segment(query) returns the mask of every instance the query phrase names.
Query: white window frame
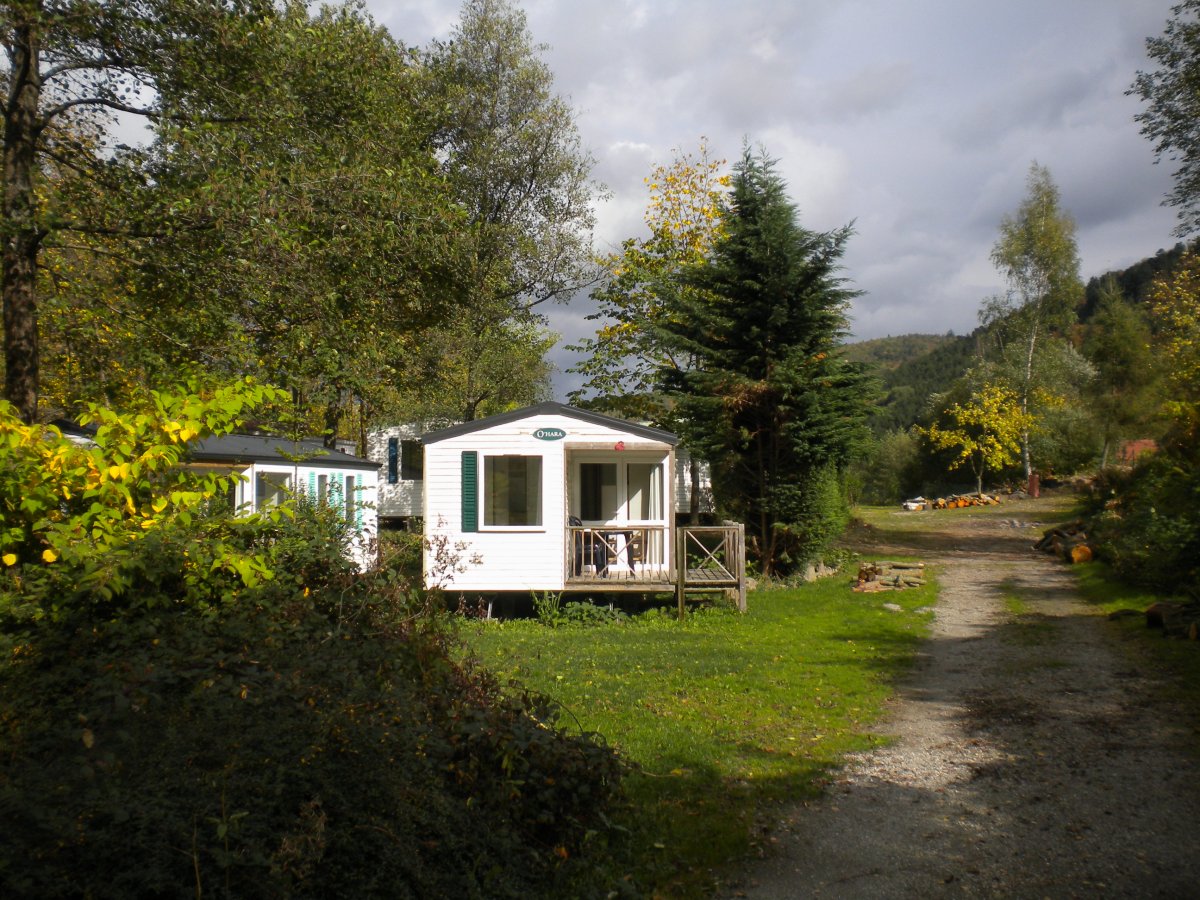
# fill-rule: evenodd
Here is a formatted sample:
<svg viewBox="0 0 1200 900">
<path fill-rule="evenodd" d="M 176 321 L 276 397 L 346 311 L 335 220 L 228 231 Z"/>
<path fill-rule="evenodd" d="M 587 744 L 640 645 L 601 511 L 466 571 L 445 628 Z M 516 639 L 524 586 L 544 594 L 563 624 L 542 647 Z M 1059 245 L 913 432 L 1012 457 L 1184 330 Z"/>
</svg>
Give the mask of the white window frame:
<svg viewBox="0 0 1200 900">
<path fill-rule="evenodd" d="M 479 482 L 478 502 L 479 506 L 477 517 L 479 532 L 545 533 L 546 529 L 546 456 L 539 454 L 504 452 L 480 452 L 478 476 Z M 490 491 L 489 476 L 492 461 L 504 458 L 518 458 L 528 460 L 536 460 L 538 464 L 538 512 L 539 524 L 529 525 L 489 524 L 488 520 Z"/>
<path fill-rule="evenodd" d="M 668 491 L 667 478 L 668 458 L 655 454 L 638 453 L 634 451 L 617 457 L 610 453 L 577 452 L 572 454 L 570 487 L 571 491 L 570 506 L 573 515 L 582 514 L 582 464 L 609 464 L 616 465 L 617 517 L 610 520 L 587 520 L 580 517 L 584 526 L 595 527 L 642 525 L 651 526 L 667 526 Z M 659 498 L 658 503 L 661 513 L 659 518 L 651 519 L 631 518 L 630 513 L 629 464 L 656 465 L 659 472 Z"/>
</svg>

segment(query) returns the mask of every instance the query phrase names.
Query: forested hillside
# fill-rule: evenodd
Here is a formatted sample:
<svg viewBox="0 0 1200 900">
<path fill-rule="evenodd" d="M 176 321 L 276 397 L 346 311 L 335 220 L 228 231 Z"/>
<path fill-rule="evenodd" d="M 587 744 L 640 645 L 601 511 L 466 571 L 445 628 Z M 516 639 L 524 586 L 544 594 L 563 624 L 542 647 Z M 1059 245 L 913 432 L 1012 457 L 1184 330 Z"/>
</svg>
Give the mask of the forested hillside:
<svg viewBox="0 0 1200 900">
<path fill-rule="evenodd" d="M 981 327 L 968 336 L 911 334 L 865 340 L 848 345 L 845 352 L 849 359 L 875 366 L 883 388 L 871 421 L 875 434 L 882 434 L 897 428 L 906 428 L 919 421 L 926 412 L 930 395 L 945 391 L 976 362 L 979 342 L 987 330 Z M 1078 325 L 1105 328 L 1095 318 L 1106 288 L 1114 288 L 1132 306 L 1141 306 L 1146 303 L 1155 278 L 1168 273 L 1179 263 L 1188 246 L 1178 242 L 1173 248 L 1160 251 L 1122 270 L 1111 271 L 1091 278 L 1086 285 L 1084 301 L 1078 310 Z"/>
<path fill-rule="evenodd" d="M 852 360 L 876 364 L 882 385 L 881 395 L 871 420 L 872 429 L 878 434 L 897 428 L 906 428 L 919 419 L 931 394 L 944 391 L 969 368 L 974 357 L 976 344 L 974 336 L 903 335 L 872 340 L 850 345 L 846 353 Z"/>
</svg>

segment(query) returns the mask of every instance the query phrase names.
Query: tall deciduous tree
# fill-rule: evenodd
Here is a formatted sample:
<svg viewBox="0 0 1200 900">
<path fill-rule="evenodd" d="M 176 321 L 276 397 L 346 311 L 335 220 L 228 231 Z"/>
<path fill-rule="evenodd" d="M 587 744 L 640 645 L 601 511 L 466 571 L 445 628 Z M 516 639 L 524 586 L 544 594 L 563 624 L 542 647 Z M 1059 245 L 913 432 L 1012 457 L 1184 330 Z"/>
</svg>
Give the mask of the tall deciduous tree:
<svg viewBox="0 0 1200 900">
<path fill-rule="evenodd" d="M 552 74 L 542 58 L 546 46 L 533 42 L 524 13 L 506 0 L 465 0 L 458 25 L 448 41 L 435 43 L 425 55 L 431 107 L 438 115 L 433 141 L 450 194 L 465 212 L 461 235 L 466 250 L 458 288 L 471 313 L 453 326 L 461 349 L 500 350 L 497 341 L 514 338 L 514 355 L 527 362 L 527 352 L 541 341 L 524 339 L 544 331 L 538 304 L 567 299 L 596 277 L 590 253 L 594 198 L 600 189 L 589 178 L 594 161 L 582 145 L 570 104 L 554 91 Z M 471 375 L 461 386 L 462 415 L 472 416 L 489 395 L 514 394 L 503 378 L 488 385 L 479 378 L 489 369 L 483 357 L 455 371 Z M 436 343 L 449 333 L 440 327 L 428 336 Z M 526 392 L 537 389 L 536 379 L 526 385 Z"/>
<path fill-rule="evenodd" d="M 1141 133 L 1153 143 L 1158 160 L 1169 160 L 1177 164 L 1174 187 L 1164 202 L 1178 209 L 1177 235 L 1186 236 L 1200 230 L 1200 0 L 1183 0 L 1172 7 L 1172 14 L 1161 36 L 1147 39 L 1147 55 L 1159 66 L 1154 71 L 1138 71 L 1129 93 L 1139 95 L 1147 107 L 1135 117 L 1141 125 Z"/>
<path fill-rule="evenodd" d="M 64 229 L 82 232 L 137 231 L 143 227 L 135 223 L 73 218 L 56 209 L 39 190 L 44 167 L 53 163 L 105 193 L 124 190 L 137 181 L 138 156 L 134 151 L 107 148 L 115 115 L 137 116 L 151 121 L 194 120 L 196 98 L 203 98 L 210 109 L 220 103 L 219 118 L 238 116 L 244 111 L 229 102 L 237 96 L 224 90 L 232 75 L 246 70 L 247 56 L 241 51 L 256 23 L 272 14 L 272 4 L 258 0 L 58 0 L 12 0 L 0 6 L 0 37 L 6 53 L 0 80 L 4 88 L 3 257 L 2 267 L 5 358 L 5 394 L 27 422 L 37 418 L 39 367 L 36 282 L 40 254 L 47 241 Z"/>
<path fill-rule="evenodd" d="M 646 180 L 650 196 L 644 218 L 649 236 L 625 240 L 620 251 L 600 259 L 607 281 L 592 295 L 598 306 L 588 320 L 603 322 L 596 336 L 572 348 L 586 355 L 573 370 L 586 378 L 584 386 L 571 397 L 582 401 L 588 395 L 601 406 L 669 427 L 669 407 L 656 392 L 661 367 L 683 370 L 692 366 L 691 357 L 676 355 L 670 343 L 662 340 L 661 324 L 680 310 L 679 294 L 698 290 L 679 277 L 684 271 L 705 261 L 723 231 L 721 207 L 730 183 L 724 161 L 711 158 L 706 141 L 702 140 L 696 154 L 679 153 L 671 164 L 656 166 Z"/>
<path fill-rule="evenodd" d="M 686 280 L 697 292 L 679 292 L 676 311 L 661 322 L 662 337 L 672 352 L 692 357 L 696 364 L 689 369 L 662 368 L 663 385 L 675 395 L 689 442 L 713 464 L 716 498 L 726 511 L 743 519 L 765 574 L 777 574 L 804 563 L 829 535 L 831 483 L 865 435 L 870 389 L 863 367 L 846 361 L 839 347 L 847 330 L 847 306 L 856 294 L 839 274 L 841 258 L 852 230 L 848 226 L 821 234 L 802 228 L 772 159 L 746 151 L 735 169 L 731 197 L 724 212 L 726 233 L 715 242 L 709 261 L 689 272 Z"/>
<path fill-rule="evenodd" d="M 433 106 L 438 115 L 434 140 L 451 192 L 465 210 L 473 245 L 468 276 L 474 304 L 496 300 L 508 305 L 529 306 L 571 295 L 594 276 L 590 258 L 590 238 L 594 219 L 592 201 L 597 189 L 589 179 L 594 160 L 581 144 L 572 107 L 553 88 L 553 75 L 541 57 L 546 48 L 533 42 L 524 13 L 505 0 L 466 0 L 450 41 L 435 43 L 426 55 Z"/>
<path fill-rule="evenodd" d="M 376 413 L 387 403 L 389 383 L 399 377 L 404 363 L 397 355 L 405 337 L 445 321 L 466 299 L 458 289 L 466 253 L 459 253 L 463 216 L 439 176 L 429 142 L 432 121 L 421 104 L 425 77 L 405 50 L 355 6 L 327 8 L 312 16 L 303 4 L 293 3 L 280 11 L 272 27 L 259 33 L 260 77 L 243 88 L 261 111 L 253 118 L 214 130 L 163 126 L 153 148 L 154 200 L 187 226 L 159 236 L 140 250 L 137 299 L 179 341 L 161 345 L 166 365 L 203 358 L 207 365 L 257 371 L 290 390 L 301 413 L 332 442 L 351 409 Z"/>
<path fill-rule="evenodd" d="M 1015 214 L 1004 218 L 990 258 L 1007 282 L 1007 293 L 986 303 L 980 317 L 988 327 L 996 356 L 1008 373 L 1022 413 L 1030 414 L 1037 390 L 1044 387 L 1039 381 L 1039 361 L 1053 335 L 1062 333 L 1073 319 L 1075 308 L 1082 299 L 1083 288 L 1079 276 L 1079 259 L 1073 218 L 1061 208 L 1060 194 L 1047 169 L 1034 162 L 1027 177 L 1027 194 Z M 1021 460 L 1027 479 L 1033 470 L 1029 429 L 1021 437 Z"/>
</svg>

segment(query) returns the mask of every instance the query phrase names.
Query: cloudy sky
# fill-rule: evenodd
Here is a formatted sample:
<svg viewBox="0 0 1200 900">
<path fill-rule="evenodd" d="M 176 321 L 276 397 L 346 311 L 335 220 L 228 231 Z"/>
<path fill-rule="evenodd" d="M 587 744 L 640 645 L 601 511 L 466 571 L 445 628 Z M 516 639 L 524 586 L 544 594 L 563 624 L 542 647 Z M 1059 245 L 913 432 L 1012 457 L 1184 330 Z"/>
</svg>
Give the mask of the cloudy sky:
<svg viewBox="0 0 1200 900">
<path fill-rule="evenodd" d="M 719 158 L 735 159 L 747 140 L 777 158 L 805 226 L 819 231 L 855 222 L 844 273 L 864 295 L 854 303 L 852 328 L 858 339 L 908 333 L 966 333 L 975 327 L 980 301 L 1003 287 L 988 258 L 1002 216 L 1019 206 L 1031 162 L 1049 167 L 1066 208 L 1076 219 L 1084 280 L 1173 246 L 1174 212 L 1159 205 L 1170 184 L 1170 168 L 1158 164 L 1133 120 L 1141 103 L 1124 94 L 1139 68 L 1147 68 L 1145 38 L 1162 33 L 1173 0 L 635 0 L 526 0 L 522 4 L 534 40 L 550 45 L 544 54 L 559 92 L 575 106 L 582 140 L 597 160 L 595 175 L 612 194 L 599 208 L 596 246 L 603 251 L 640 232 L 647 195 L 643 179 L 654 165 L 671 162 L 675 149 L 694 150 L 704 135 Z M 458 17 L 459 0 L 367 0 L 372 14 L 405 44 L 420 46 L 448 35 Z M 550 312 L 552 326 L 570 341 L 589 331 L 586 298 Z M 560 348 L 554 359 L 565 370 L 572 357 Z M 555 381 L 559 396 L 574 380 L 562 375 Z"/>
</svg>

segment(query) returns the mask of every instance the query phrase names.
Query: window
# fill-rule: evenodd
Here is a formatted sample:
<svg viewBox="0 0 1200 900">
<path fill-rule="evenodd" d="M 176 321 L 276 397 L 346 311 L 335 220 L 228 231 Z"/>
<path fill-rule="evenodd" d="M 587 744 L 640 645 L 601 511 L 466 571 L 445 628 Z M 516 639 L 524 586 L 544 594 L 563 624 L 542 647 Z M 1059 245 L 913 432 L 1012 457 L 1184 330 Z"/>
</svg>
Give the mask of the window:
<svg viewBox="0 0 1200 900">
<path fill-rule="evenodd" d="M 540 526 L 542 522 L 541 497 L 542 457 L 526 456 L 488 456 L 484 462 L 484 526 Z"/>
<path fill-rule="evenodd" d="M 617 492 L 617 463 L 591 463 L 585 462 L 580 464 L 580 518 L 585 521 L 594 521 L 607 522 L 617 518 L 619 507 Z"/>
<path fill-rule="evenodd" d="M 578 493 L 573 495 L 572 503 L 576 504 L 575 515 L 587 525 L 650 522 L 663 522 L 665 515 L 664 464 L 659 461 L 621 461 L 606 462 L 581 460 L 576 470 Z"/>
<path fill-rule="evenodd" d="M 407 481 L 423 481 L 424 446 L 417 440 L 403 440 L 400 445 L 401 449 L 400 474 L 401 479 Z"/>
<path fill-rule="evenodd" d="M 261 511 L 281 503 L 286 499 L 290 484 L 290 479 L 288 473 L 269 472 L 259 471 L 256 478 L 255 487 L 255 509 Z"/>
<path fill-rule="evenodd" d="M 662 497 L 662 466 L 656 463 L 631 463 L 627 464 L 627 492 L 629 507 L 629 517 L 631 521 L 655 521 L 663 518 Z"/>
<path fill-rule="evenodd" d="M 398 477 L 398 449 L 399 443 L 398 439 L 393 437 L 388 439 L 387 448 L 387 483 L 392 484 L 397 483 Z"/>
</svg>

